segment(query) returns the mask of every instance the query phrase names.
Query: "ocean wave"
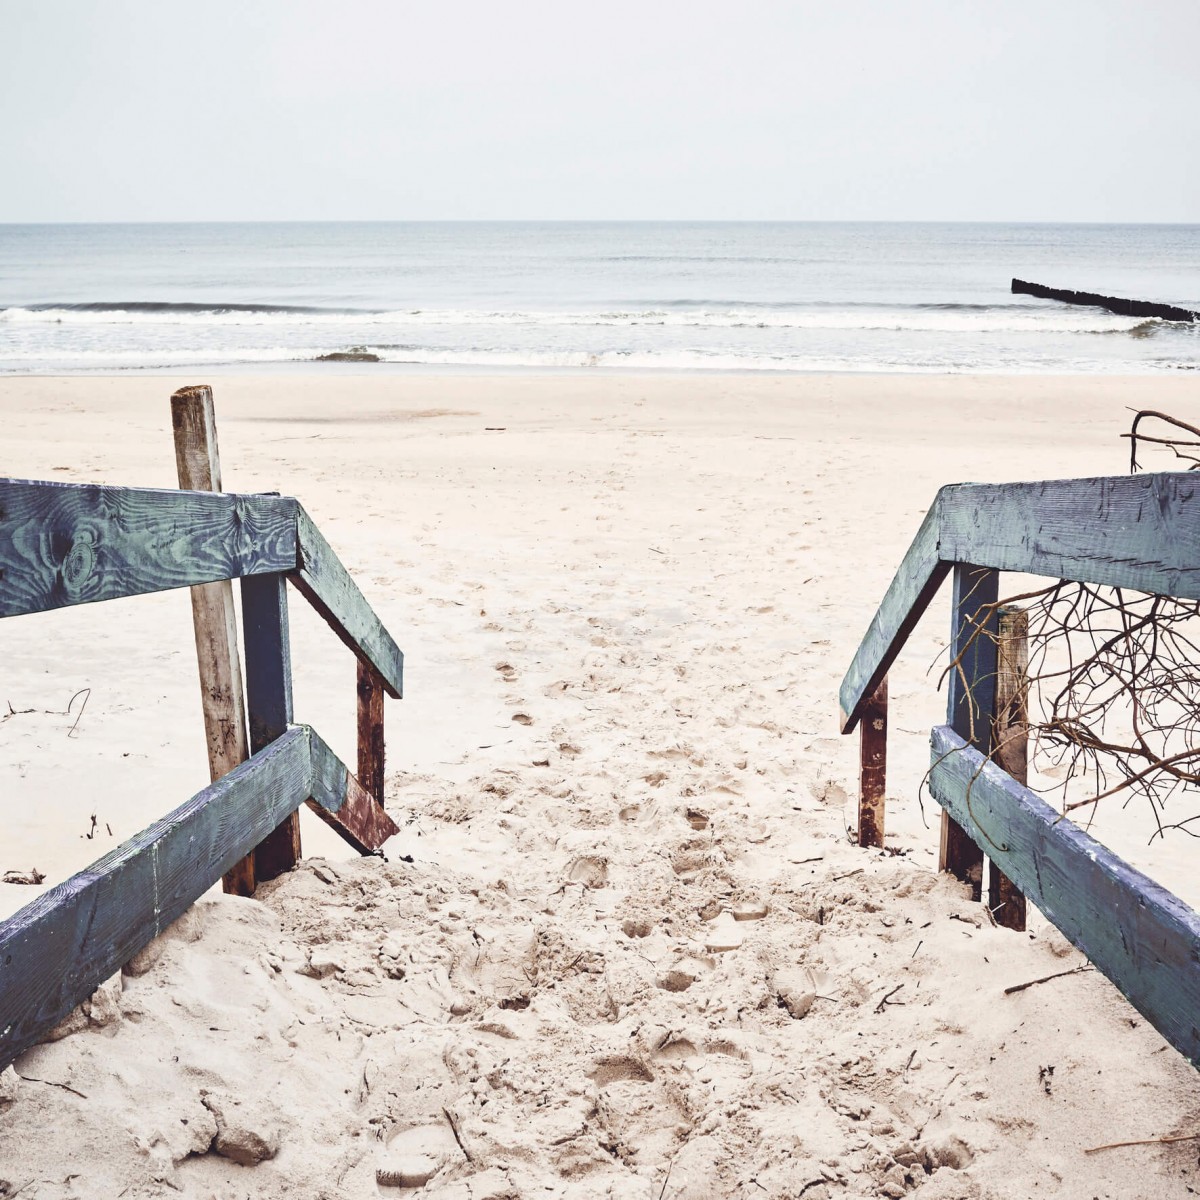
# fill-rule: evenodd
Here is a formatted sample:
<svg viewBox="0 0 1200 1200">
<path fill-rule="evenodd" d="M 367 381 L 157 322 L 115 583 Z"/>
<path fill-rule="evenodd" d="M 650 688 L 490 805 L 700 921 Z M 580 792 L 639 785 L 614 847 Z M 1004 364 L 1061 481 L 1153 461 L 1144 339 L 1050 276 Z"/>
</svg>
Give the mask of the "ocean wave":
<svg viewBox="0 0 1200 1200">
<path fill-rule="evenodd" d="M 368 371 L 396 367 L 496 370 L 615 370 L 818 373 L 988 374 L 1103 373 L 1114 369 L 1113 361 L 1080 357 L 1049 362 L 1007 354 L 979 357 L 965 363 L 949 353 L 917 355 L 811 354 L 789 353 L 765 354 L 740 353 L 727 349 L 610 350 L 595 352 L 584 349 L 547 350 L 470 347 L 447 349 L 407 345 L 385 346 L 372 344 L 368 348 L 379 356 L 380 364 L 354 364 L 355 369 Z M 0 348 L 0 373 L 105 372 L 115 370 L 167 370 L 180 367 L 263 368 L 293 366 L 315 371 L 337 369 L 316 360 L 330 347 L 269 346 L 265 347 L 224 346 L 218 349 L 82 349 L 41 354 Z M 1163 359 L 1123 362 L 1119 367 L 1125 373 L 1153 373 L 1168 369 L 1189 369 L 1194 365 Z"/>
<path fill-rule="evenodd" d="M 1139 318 L 1118 316 L 1097 310 L 1078 311 L 1022 305 L 926 304 L 894 307 L 853 305 L 778 309 L 760 307 L 692 308 L 665 305 L 643 308 L 613 308 L 603 311 L 412 309 L 371 311 L 272 305 L 133 302 L 60 305 L 15 306 L 0 309 L 0 324 L 84 326 L 92 325 L 231 326 L 353 327 L 357 329 L 416 327 L 513 326 L 545 328 L 663 326 L 686 328 L 774 329 L 956 333 L 1098 333 L 1147 332 L 1147 323 Z"/>
</svg>

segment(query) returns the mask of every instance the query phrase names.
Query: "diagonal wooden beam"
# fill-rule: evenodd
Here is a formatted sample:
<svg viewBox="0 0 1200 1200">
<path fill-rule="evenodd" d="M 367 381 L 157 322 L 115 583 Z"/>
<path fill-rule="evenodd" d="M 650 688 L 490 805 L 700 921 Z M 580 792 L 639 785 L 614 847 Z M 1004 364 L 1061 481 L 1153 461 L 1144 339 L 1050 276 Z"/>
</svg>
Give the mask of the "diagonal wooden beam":
<svg viewBox="0 0 1200 1200">
<path fill-rule="evenodd" d="M 302 507 L 298 506 L 297 519 L 298 554 L 290 579 L 359 659 L 377 671 L 388 694 L 395 698 L 401 697 L 403 689 L 403 654 L 363 596 L 357 585 Z"/>
</svg>

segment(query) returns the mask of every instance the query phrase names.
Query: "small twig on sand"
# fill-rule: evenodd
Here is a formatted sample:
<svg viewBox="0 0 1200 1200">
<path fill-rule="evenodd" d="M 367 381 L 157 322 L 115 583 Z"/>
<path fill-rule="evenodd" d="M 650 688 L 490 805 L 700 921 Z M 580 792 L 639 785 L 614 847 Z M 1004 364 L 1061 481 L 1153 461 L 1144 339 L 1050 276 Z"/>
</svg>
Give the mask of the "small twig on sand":
<svg viewBox="0 0 1200 1200">
<path fill-rule="evenodd" d="M 861 867 L 846 873 L 838 875 L 832 877 L 833 881 L 840 881 L 863 873 L 864 869 Z"/>
<path fill-rule="evenodd" d="M 1200 1132 L 1190 1133 L 1191 1134 L 1165 1136 L 1153 1138 L 1111 1143 L 1085 1149 L 1084 1153 L 1089 1154 L 1112 1149 L 1147 1145 L 1168 1144 L 1200 1139 Z"/>
<path fill-rule="evenodd" d="M 17 1077 L 25 1082 L 34 1082 L 63 1089 L 83 1099 L 88 1099 L 87 1095 L 64 1083 L 51 1080 L 25 1076 L 18 1074 Z"/>
<path fill-rule="evenodd" d="M 901 1004 L 904 1002 L 894 1001 L 890 999 L 905 986 L 901 983 L 883 996 L 876 1006 L 874 1012 L 881 1013 L 890 1004 Z"/>
<path fill-rule="evenodd" d="M 672 1159 L 668 1166 L 666 1174 L 659 1195 L 658 1200 L 662 1200 L 666 1190 L 674 1163 L 674 1159 Z"/>
<path fill-rule="evenodd" d="M 474 1158 L 463 1142 L 456 1121 L 448 1108 L 443 1107 L 442 1110 L 449 1124 L 455 1140 L 460 1149 L 468 1161 L 474 1163 Z"/>
<path fill-rule="evenodd" d="M 1042 977 L 1023 983 L 1005 988 L 1004 995 L 1011 995 L 1022 991 L 1028 988 L 1059 978 L 1079 973 L 1087 972 L 1093 970 L 1092 964 L 1084 964 L 1067 970 Z"/>
</svg>

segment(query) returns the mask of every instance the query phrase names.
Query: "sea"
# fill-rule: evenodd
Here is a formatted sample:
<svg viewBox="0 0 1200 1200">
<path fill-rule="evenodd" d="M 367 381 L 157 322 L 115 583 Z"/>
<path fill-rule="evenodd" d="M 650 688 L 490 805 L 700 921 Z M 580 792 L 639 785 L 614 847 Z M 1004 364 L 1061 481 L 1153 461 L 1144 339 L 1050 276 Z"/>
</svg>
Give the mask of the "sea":
<svg viewBox="0 0 1200 1200">
<path fill-rule="evenodd" d="M 37 374 L 204 368 L 246 371 L 339 370 L 325 355 L 351 356 L 360 370 L 603 370 L 990 373 L 1146 373 L 1200 370 L 1200 325 L 1131 318 L 1010 293 L 1013 276 L 1053 287 L 1162 302 L 1200 311 L 1200 225 L 726 222 L 281 223 L 0 225 L 0 372 Z"/>
</svg>

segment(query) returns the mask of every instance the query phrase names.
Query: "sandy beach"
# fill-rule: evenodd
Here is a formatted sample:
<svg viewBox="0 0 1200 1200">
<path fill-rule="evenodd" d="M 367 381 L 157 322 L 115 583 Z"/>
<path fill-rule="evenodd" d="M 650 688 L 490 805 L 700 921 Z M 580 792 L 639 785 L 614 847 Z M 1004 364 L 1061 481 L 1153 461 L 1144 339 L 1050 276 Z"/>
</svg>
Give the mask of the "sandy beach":
<svg viewBox="0 0 1200 1200">
<path fill-rule="evenodd" d="M 1130 407 L 1200 414 L 1200 377 L 507 374 L 0 378 L 3 476 L 174 487 L 169 394 L 184 383 L 213 383 L 227 491 L 278 491 L 300 498 L 406 653 L 406 700 L 388 703 L 388 808 L 402 829 L 381 859 L 357 859 L 304 812 L 305 863 L 249 900 L 210 895 L 79 1012 L 68 1035 L 30 1051 L 0 1077 L 0 1197 L 432 1197 L 441 1200 L 917 1197 L 923 1199 L 1185 1197 L 1200 1187 L 1195 1140 L 1093 1151 L 1112 1143 L 1196 1133 L 1200 1110 L 1197 1074 L 1097 972 L 1080 971 L 1008 996 L 1003 989 L 1086 964 L 1044 920 L 1022 935 L 994 928 L 955 882 L 935 874 L 938 806 L 919 797 L 931 726 L 945 716 L 934 663 L 948 636 L 948 598 L 937 600 L 892 673 L 887 851 L 852 846 L 858 741 L 837 734 L 837 688 L 868 621 L 940 484 L 1123 473 Z M 173 808 L 208 782 L 188 597 L 181 591 L 0 621 L 0 872 L 38 870 L 53 885 Z M 296 715 L 354 762 L 354 662 L 295 592 L 291 604 Z M 1093 831 L 1195 905 L 1200 899 L 1187 838 L 1147 848 L 1145 821 L 1114 808 Z M 38 889 L 0 884 L 0 915 L 24 905 Z"/>
</svg>

